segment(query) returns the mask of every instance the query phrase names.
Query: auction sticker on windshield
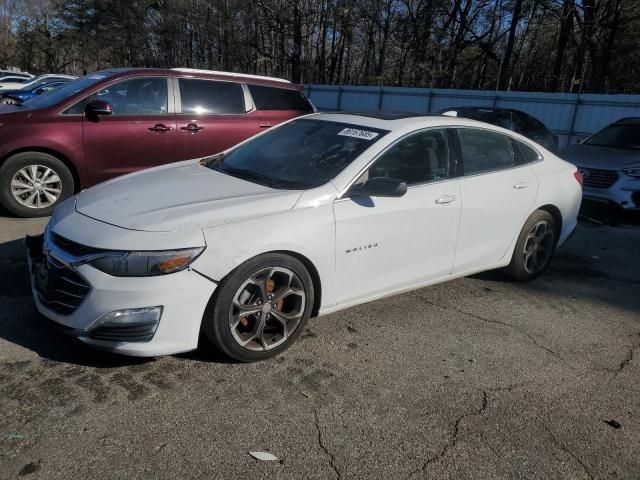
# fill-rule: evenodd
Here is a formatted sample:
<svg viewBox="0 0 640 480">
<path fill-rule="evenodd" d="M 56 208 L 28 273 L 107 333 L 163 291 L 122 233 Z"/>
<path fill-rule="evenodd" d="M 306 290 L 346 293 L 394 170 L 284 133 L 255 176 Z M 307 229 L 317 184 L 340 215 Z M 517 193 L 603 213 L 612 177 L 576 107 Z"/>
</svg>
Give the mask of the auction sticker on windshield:
<svg viewBox="0 0 640 480">
<path fill-rule="evenodd" d="M 346 128 L 338 133 L 338 135 L 351 137 L 363 139 L 367 140 L 371 140 L 379 135 L 379 133 L 365 130 L 350 128 Z"/>
</svg>

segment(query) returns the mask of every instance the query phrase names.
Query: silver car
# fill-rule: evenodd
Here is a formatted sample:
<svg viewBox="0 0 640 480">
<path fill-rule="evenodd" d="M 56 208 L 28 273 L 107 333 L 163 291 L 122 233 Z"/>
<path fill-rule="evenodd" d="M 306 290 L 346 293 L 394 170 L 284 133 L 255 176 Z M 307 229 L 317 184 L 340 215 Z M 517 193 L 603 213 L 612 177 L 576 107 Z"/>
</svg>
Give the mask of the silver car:
<svg viewBox="0 0 640 480">
<path fill-rule="evenodd" d="M 621 119 L 599 131 L 580 143 L 569 147 L 560 152 L 559 156 L 577 166 L 583 177 L 583 198 L 613 204 L 626 210 L 640 210 L 640 117 Z"/>
</svg>

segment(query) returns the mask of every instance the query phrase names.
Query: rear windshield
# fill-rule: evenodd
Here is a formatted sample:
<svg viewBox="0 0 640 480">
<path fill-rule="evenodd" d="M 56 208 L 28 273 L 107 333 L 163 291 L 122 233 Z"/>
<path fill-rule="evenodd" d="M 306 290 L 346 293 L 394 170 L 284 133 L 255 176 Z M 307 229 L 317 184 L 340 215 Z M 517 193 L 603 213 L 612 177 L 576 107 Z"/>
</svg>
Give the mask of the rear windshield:
<svg viewBox="0 0 640 480">
<path fill-rule="evenodd" d="M 99 72 L 82 77 L 76 80 L 71 81 L 51 91 L 23 102 L 20 106 L 28 110 L 46 108 L 53 106 L 91 86 L 115 74 L 111 72 Z"/>
<path fill-rule="evenodd" d="M 640 149 L 640 125 L 610 125 L 587 139 L 584 143 L 588 145 L 601 146 L 629 149 Z"/>
<path fill-rule="evenodd" d="M 309 189 L 325 184 L 337 175 L 364 151 L 385 135 L 387 131 L 356 125 L 305 118 L 293 121 L 257 137 L 233 149 L 224 156 L 220 155 L 212 157 L 205 165 L 210 168 L 252 182 L 279 189 Z"/>
</svg>

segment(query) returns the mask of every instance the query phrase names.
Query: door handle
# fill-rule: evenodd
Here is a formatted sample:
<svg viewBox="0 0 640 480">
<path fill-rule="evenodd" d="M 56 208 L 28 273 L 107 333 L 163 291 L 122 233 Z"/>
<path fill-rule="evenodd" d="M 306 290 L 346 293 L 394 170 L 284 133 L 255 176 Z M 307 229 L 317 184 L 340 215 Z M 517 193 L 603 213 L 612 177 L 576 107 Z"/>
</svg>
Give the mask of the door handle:
<svg viewBox="0 0 640 480">
<path fill-rule="evenodd" d="M 452 203 L 452 202 L 456 201 L 457 197 L 452 194 L 448 194 L 450 195 L 444 195 L 440 197 L 435 200 L 435 203 L 440 205 Z"/>
<path fill-rule="evenodd" d="M 204 129 L 204 127 L 201 127 L 194 123 L 190 123 L 187 125 L 179 128 L 181 129 L 181 130 L 190 132 L 191 133 L 196 133 Z"/>
<path fill-rule="evenodd" d="M 522 189 L 526 188 L 530 185 L 528 181 L 524 181 L 514 184 L 513 187 L 515 189 Z"/>
<path fill-rule="evenodd" d="M 261 124 L 258 126 L 262 129 L 266 129 L 271 128 L 272 125 L 270 124 Z"/>
<path fill-rule="evenodd" d="M 149 131 L 160 133 L 166 132 L 172 130 L 172 127 L 169 127 L 163 124 L 157 124 L 152 127 L 148 128 Z"/>
</svg>

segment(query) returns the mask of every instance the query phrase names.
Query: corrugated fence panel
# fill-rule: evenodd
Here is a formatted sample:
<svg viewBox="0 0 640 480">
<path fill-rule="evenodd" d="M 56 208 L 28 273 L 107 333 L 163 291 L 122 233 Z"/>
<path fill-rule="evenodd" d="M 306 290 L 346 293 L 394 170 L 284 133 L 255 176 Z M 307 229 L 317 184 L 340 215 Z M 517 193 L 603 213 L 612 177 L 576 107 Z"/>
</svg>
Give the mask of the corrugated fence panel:
<svg viewBox="0 0 640 480">
<path fill-rule="evenodd" d="M 554 134 L 558 135 L 561 147 L 575 142 L 624 117 L 640 117 L 640 96 L 627 95 L 560 94 L 528 92 L 504 92 L 394 87 L 319 85 L 307 85 L 305 91 L 318 110 L 372 111 L 377 110 L 433 113 L 446 109 L 465 106 L 492 106 L 522 110 L 530 114 L 544 123 Z"/>
</svg>

